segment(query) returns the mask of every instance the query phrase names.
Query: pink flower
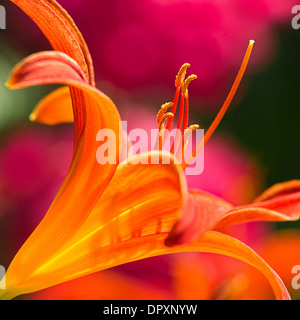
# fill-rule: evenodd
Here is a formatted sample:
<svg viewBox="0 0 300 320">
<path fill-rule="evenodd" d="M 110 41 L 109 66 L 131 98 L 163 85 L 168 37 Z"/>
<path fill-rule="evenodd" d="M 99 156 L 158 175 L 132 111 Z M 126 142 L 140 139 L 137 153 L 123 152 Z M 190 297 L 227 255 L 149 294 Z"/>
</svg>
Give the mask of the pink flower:
<svg viewBox="0 0 300 320">
<path fill-rule="evenodd" d="M 72 146 L 73 136 L 71 128 L 61 128 L 55 131 L 45 127 L 40 127 L 36 128 L 23 128 L 11 133 L 5 143 L 1 145 L 0 158 L 0 203 L 2 204 L 0 214 L 5 215 L 5 219 L 11 221 L 11 232 L 13 235 L 15 249 L 19 247 L 42 218 L 45 211 L 46 212 L 59 188 L 68 169 L 72 154 Z"/>
<path fill-rule="evenodd" d="M 131 91 L 145 89 L 150 84 L 155 84 L 159 87 L 170 88 L 171 81 L 168 75 L 176 73 L 177 69 L 186 61 L 190 62 L 198 75 L 198 79 L 191 89 L 192 96 L 200 98 L 203 102 L 196 105 L 200 108 L 210 107 L 214 108 L 222 99 L 228 88 L 223 87 L 225 83 L 231 84 L 237 67 L 236 62 L 241 60 L 241 55 L 245 41 L 256 39 L 256 48 L 249 67 L 253 70 L 261 69 L 275 57 L 276 53 L 277 39 L 274 27 L 280 24 L 289 24 L 292 17 L 291 8 L 296 4 L 296 0 L 220 0 L 216 1 L 200 0 L 141 0 L 137 1 L 129 0 L 125 1 L 119 0 L 114 1 L 88 0 L 83 1 L 61 0 L 61 4 L 68 10 L 75 19 L 88 42 L 94 61 L 95 69 L 99 78 Z M 25 18 L 21 22 L 25 34 L 30 30 L 31 49 L 35 51 L 35 47 L 40 41 L 40 34 Z M 13 32 L 17 32 L 20 37 L 20 30 L 7 30 Z M 28 36 L 25 41 L 28 49 Z M 12 7 L 10 15 L 14 15 Z M 18 14 L 18 19 L 22 19 Z"/>
</svg>

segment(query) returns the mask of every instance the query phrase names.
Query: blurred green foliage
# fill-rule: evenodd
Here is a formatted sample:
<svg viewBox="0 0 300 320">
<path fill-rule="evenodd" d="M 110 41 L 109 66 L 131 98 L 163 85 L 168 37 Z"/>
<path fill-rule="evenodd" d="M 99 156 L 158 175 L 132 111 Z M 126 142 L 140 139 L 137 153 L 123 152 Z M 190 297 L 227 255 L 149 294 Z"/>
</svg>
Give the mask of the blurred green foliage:
<svg viewBox="0 0 300 320">
<path fill-rule="evenodd" d="M 1 132 L 0 140 L 4 137 L 6 131 L 23 124 L 29 124 L 28 116 L 37 102 L 49 91 L 49 88 L 39 87 L 16 90 L 13 91 L 6 88 L 5 84 L 13 67 L 24 57 L 19 53 L 17 53 L 14 49 L 7 46 L 4 41 L 0 41 L 0 107 L 0 134 Z"/>
</svg>

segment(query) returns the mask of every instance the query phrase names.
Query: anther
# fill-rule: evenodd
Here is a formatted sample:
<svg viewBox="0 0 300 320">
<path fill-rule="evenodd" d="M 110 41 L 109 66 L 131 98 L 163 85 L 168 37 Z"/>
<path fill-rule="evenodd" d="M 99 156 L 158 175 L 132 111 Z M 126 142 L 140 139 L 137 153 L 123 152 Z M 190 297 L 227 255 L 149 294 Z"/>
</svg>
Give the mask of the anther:
<svg viewBox="0 0 300 320">
<path fill-rule="evenodd" d="M 183 64 L 178 73 L 176 77 L 175 83 L 175 87 L 177 88 L 181 86 L 184 80 L 186 73 L 187 68 L 191 66 L 190 65 L 189 63 L 184 63 L 186 64 Z"/>
<path fill-rule="evenodd" d="M 188 128 L 188 130 L 191 130 L 192 132 L 198 129 L 199 129 L 199 125 L 195 124 L 194 125 L 190 125 Z"/>
<path fill-rule="evenodd" d="M 183 83 L 182 88 L 182 92 L 186 97 L 187 93 L 187 90 L 190 83 L 192 81 L 198 78 L 197 77 L 197 76 L 193 74 L 189 76 L 188 76 Z"/>
<path fill-rule="evenodd" d="M 157 124 L 159 127 L 162 118 L 165 113 L 169 108 L 173 106 L 173 102 L 169 102 L 164 104 L 163 104 L 160 109 L 157 115 Z"/>
<path fill-rule="evenodd" d="M 159 125 L 158 123 L 159 129 L 160 132 L 164 127 L 164 123 L 168 118 L 173 117 L 174 117 L 174 114 L 170 112 L 165 113 L 163 116 L 162 115 Z"/>
</svg>

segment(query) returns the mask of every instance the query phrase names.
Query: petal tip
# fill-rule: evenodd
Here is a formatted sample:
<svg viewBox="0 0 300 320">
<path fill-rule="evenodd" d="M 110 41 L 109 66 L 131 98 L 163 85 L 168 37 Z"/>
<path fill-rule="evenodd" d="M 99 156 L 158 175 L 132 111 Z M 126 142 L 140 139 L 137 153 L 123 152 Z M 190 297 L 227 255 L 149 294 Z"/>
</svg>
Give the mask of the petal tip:
<svg viewBox="0 0 300 320">
<path fill-rule="evenodd" d="M 32 122 L 36 122 L 37 117 L 35 113 L 31 113 L 29 116 L 29 120 Z"/>
<path fill-rule="evenodd" d="M 5 81 L 5 87 L 9 89 L 13 89 L 13 85 L 11 81 L 10 82 L 10 78 L 6 83 Z"/>
</svg>

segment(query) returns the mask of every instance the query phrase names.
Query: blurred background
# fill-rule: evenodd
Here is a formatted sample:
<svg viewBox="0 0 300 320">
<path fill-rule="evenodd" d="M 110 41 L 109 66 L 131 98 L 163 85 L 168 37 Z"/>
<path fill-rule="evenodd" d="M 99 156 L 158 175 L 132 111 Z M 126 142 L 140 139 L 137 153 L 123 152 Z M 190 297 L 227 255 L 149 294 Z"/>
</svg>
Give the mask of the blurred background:
<svg viewBox="0 0 300 320">
<path fill-rule="evenodd" d="M 205 147 L 205 169 L 202 175 L 188 178 L 189 187 L 199 188 L 213 193 L 237 205 L 250 202 L 266 188 L 275 183 L 300 178 L 299 119 L 300 30 L 294 30 L 291 25 L 292 7 L 298 3 L 293 0 L 90 0 L 60 0 L 59 2 L 74 19 L 89 46 L 95 67 L 97 87 L 111 97 L 119 109 L 123 120 L 127 120 L 130 128 L 155 128 L 156 113 L 162 103 L 173 100 L 175 75 L 183 63 L 188 62 L 192 65 L 188 72 L 197 74 L 198 79 L 190 85 L 191 123 L 199 123 L 201 128 L 207 129 L 230 89 L 250 39 L 255 39 L 255 44 L 248 69 L 232 105 L 213 137 Z M 0 30 L 0 263 L 7 268 L 13 256 L 45 214 L 65 175 L 72 156 L 73 128 L 71 124 L 49 127 L 29 122 L 28 117 L 35 104 L 54 87 L 39 87 L 11 92 L 5 88 L 5 83 L 13 66 L 28 54 L 51 49 L 40 30 L 14 5 L 4 0 L 6 12 L 6 30 Z M 153 299 L 157 298 L 170 299 L 193 298 L 197 299 L 250 298 L 271 298 L 272 294 L 265 280 L 253 269 L 232 259 L 203 254 L 155 258 L 126 265 L 24 297 L 28 298 Z M 274 224 L 264 223 L 251 223 L 228 231 L 256 249 L 281 276 L 295 299 L 300 294 L 291 288 L 291 267 L 299 263 L 300 222 Z"/>
</svg>

